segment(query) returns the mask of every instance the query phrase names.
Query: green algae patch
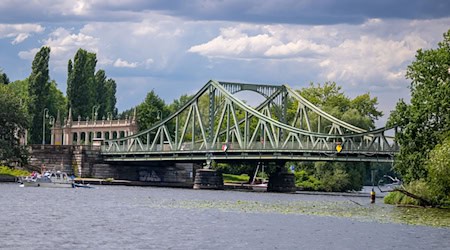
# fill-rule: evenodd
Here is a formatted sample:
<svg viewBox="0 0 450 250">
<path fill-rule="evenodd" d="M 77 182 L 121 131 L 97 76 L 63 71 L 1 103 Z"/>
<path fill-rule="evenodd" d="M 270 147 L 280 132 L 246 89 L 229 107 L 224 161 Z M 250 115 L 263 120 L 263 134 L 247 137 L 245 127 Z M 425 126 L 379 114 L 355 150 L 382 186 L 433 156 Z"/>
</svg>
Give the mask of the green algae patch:
<svg viewBox="0 0 450 250">
<path fill-rule="evenodd" d="M 292 214 L 321 216 L 342 217 L 363 221 L 385 223 L 395 223 L 427 226 L 440 227 L 450 227 L 450 209 L 422 208 L 412 208 L 398 207 L 387 205 L 377 205 L 375 204 L 363 205 L 350 201 L 307 201 L 285 202 L 271 202 L 269 203 L 257 201 L 244 201 L 240 200 L 234 201 L 220 201 L 214 200 L 210 201 L 198 200 L 172 201 L 164 204 L 168 207 L 190 209 L 215 209 L 226 212 L 261 213 Z"/>
</svg>

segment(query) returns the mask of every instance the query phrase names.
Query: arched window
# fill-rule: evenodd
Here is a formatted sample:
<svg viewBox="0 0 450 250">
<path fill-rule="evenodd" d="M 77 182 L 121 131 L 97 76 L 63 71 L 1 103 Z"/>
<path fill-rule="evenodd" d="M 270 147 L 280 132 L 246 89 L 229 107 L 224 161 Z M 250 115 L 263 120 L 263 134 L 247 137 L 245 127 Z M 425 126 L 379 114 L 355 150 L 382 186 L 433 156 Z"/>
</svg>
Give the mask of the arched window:
<svg viewBox="0 0 450 250">
<path fill-rule="evenodd" d="M 76 144 L 74 145 L 78 144 L 79 138 L 78 139 L 78 134 L 77 133 L 73 133 L 72 138 L 72 144 Z"/>
<path fill-rule="evenodd" d="M 79 139 L 78 144 L 84 144 L 86 141 L 86 132 L 81 132 L 80 135 L 80 141 Z"/>
</svg>

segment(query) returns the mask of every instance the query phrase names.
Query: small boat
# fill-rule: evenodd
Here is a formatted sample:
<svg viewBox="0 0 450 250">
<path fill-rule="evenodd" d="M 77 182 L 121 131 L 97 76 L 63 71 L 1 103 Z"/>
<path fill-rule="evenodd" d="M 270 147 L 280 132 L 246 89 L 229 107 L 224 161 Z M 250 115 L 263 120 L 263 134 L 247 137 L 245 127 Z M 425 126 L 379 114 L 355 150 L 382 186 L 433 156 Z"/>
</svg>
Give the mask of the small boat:
<svg viewBox="0 0 450 250">
<path fill-rule="evenodd" d="M 21 186 L 26 187 L 47 187 L 66 188 L 70 188 L 74 187 L 74 180 L 65 173 L 60 171 L 53 172 L 51 171 L 47 171 L 43 174 L 39 174 L 34 172 L 29 176 L 21 178 L 19 182 L 20 182 Z"/>
<path fill-rule="evenodd" d="M 75 188 L 95 188 L 89 185 L 90 184 L 85 184 L 77 183 L 74 182 L 72 187 Z"/>
<path fill-rule="evenodd" d="M 267 191 L 267 187 L 268 187 L 267 183 L 263 183 L 259 184 L 252 184 L 251 187 L 253 191 L 256 191 L 263 192 Z"/>
</svg>

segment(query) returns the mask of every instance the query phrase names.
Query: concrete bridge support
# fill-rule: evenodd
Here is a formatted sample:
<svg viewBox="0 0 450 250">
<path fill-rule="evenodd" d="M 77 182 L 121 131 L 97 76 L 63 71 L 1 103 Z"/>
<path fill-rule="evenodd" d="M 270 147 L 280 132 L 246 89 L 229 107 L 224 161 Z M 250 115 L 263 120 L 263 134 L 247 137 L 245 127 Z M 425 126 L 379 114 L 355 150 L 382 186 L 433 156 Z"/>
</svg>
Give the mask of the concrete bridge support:
<svg viewBox="0 0 450 250">
<path fill-rule="evenodd" d="M 270 175 L 269 180 L 267 191 L 271 192 L 292 193 L 296 191 L 295 181 L 295 177 L 293 173 L 289 173 L 284 166 L 284 164 L 280 164 L 282 165 L 278 167 L 277 168 L 276 172 Z"/>
<path fill-rule="evenodd" d="M 224 188 L 223 178 L 222 173 L 215 170 L 209 169 L 198 169 L 196 172 L 193 189 L 198 189 L 220 189 L 219 190 Z"/>
</svg>

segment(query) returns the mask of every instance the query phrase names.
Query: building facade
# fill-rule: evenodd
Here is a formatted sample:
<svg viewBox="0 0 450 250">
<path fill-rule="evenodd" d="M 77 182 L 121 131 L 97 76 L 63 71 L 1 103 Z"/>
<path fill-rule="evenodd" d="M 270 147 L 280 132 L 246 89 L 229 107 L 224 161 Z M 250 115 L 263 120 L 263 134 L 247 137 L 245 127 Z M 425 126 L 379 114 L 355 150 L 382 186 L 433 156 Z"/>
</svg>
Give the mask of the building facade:
<svg viewBox="0 0 450 250">
<path fill-rule="evenodd" d="M 133 135 L 138 131 L 136 120 L 136 109 L 133 116 L 115 120 L 110 117 L 106 118 L 104 117 L 100 120 L 95 119 L 89 120 L 89 116 L 83 121 L 79 115 L 78 119 L 73 121 L 71 109 L 67 118 L 61 123 L 59 112 L 55 122 L 51 130 L 51 145 L 91 145 L 95 141 L 121 138 Z"/>
</svg>

